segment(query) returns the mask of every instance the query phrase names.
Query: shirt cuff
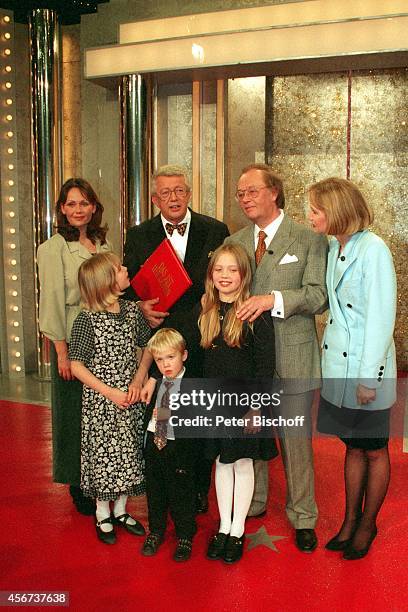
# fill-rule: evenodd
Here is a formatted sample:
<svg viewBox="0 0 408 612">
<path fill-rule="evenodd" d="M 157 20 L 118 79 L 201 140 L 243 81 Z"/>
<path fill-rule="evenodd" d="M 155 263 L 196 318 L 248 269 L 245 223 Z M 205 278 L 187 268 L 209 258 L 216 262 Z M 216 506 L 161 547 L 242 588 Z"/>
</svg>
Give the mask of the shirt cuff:
<svg viewBox="0 0 408 612">
<path fill-rule="evenodd" d="M 284 304 L 282 294 L 280 291 L 276 291 L 272 291 L 272 294 L 274 294 L 275 298 L 273 309 L 271 311 L 271 316 L 284 319 Z"/>
</svg>

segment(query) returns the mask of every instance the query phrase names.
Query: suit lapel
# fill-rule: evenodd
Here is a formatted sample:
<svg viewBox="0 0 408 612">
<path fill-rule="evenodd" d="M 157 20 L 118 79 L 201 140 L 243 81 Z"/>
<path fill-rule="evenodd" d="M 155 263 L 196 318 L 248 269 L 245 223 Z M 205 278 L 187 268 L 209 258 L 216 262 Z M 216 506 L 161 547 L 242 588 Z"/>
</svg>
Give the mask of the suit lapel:
<svg viewBox="0 0 408 612">
<path fill-rule="evenodd" d="M 254 276 L 256 272 L 255 258 L 254 239 L 254 227 L 252 223 L 250 226 L 245 227 L 241 236 L 240 241 L 248 253 L 251 265 L 252 275 Z"/>
<path fill-rule="evenodd" d="M 148 228 L 148 240 L 150 248 L 152 253 L 166 237 L 166 235 L 161 218 L 160 214 L 154 217 L 151 221 Z"/>
<path fill-rule="evenodd" d="M 207 239 L 208 230 L 198 221 L 198 216 L 191 210 L 191 219 L 184 262 L 184 266 L 188 269 L 198 261 L 202 255 L 204 246 Z"/>
</svg>

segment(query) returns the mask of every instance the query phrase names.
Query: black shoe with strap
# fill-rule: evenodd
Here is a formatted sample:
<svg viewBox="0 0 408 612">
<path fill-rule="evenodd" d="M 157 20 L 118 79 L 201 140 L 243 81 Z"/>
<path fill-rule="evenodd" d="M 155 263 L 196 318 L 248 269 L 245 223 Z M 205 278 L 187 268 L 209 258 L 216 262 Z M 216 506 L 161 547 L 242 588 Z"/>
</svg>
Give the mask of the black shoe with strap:
<svg viewBox="0 0 408 612">
<path fill-rule="evenodd" d="M 142 524 L 132 517 L 127 513 L 117 516 L 112 516 L 112 520 L 115 524 L 119 525 L 125 529 L 129 534 L 140 536 L 145 535 L 145 530 Z M 136 523 L 128 523 L 129 519 L 133 519 Z"/>
<path fill-rule="evenodd" d="M 145 556 L 152 556 L 156 554 L 160 546 L 163 541 L 163 537 L 159 534 L 155 533 L 150 533 L 146 538 L 144 542 L 143 546 L 141 550 L 141 554 Z"/>
<path fill-rule="evenodd" d="M 179 538 L 177 546 L 173 558 L 175 561 L 180 562 L 186 561 L 191 558 L 192 546 L 192 540 L 187 538 Z"/>
<path fill-rule="evenodd" d="M 225 563 L 231 564 L 236 562 L 240 560 L 243 554 L 245 538 L 245 535 L 243 535 L 239 538 L 234 536 L 229 536 L 224 549 L 223 559 Z"/>
<path fill-rule="evenodd" d="M 112 522 L 111 517 L 107 517 L 101 521 L 96 521 L 95 525 L 97 534 L 99 540 L 105 544 L 116 544 L 116 536 L 114 531 Z M 101 525 L 108 524 L 112 525 L 112 530 L 106 532 L 101 529 Z"/>
<path fill-rule="evenodd" d="M 217 560 L 223 558 L 225 546 L 229 536 L 226 533 L 219 532 L 213 536 L 210 541 L 208 546 L 207 553 L 207 558 L 213 560 Z"/>
</svg>

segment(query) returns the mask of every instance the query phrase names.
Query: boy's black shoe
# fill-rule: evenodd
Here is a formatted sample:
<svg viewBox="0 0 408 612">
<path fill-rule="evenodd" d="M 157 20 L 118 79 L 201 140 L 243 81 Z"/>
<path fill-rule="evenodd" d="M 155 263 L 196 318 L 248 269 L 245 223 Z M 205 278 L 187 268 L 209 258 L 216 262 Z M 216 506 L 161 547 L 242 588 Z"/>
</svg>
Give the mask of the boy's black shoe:
<svg viewBox="0 0 408 612">
<path fill-rule="evenodd" d="M 192 540 L 185 538 L 180 538 L 178 541 L 177 547 L 173 556 L 173 560 L 180 562 L 186 561 L 191 558 L 192 546 Z"/>
<path fill-rule="evenodd" d="M 147 556 L 152 556 L 156 554 L 164 538 L 160 535 L 155 533 L 150 533 L 146 538 L 141 551 L 142 555 Z"/>
<path fill-rule="evenodd" d="M 213 536 L 210 541 L 207 551 L 207 558 L 210 559 L 215 560 L 223 558 L 225 546 L 229 535 L 219 532 Z"/>
<path fill-rule="evenodd" d="M 223 559 L 226 563 L 231 564 L 240 560 L 243 554 L 244 545 L 245 539 L 245 535 L 243 535 L 239 538 L 234 536 L 229 537 L 225 547 L 224 552 Z"/>
</svg>

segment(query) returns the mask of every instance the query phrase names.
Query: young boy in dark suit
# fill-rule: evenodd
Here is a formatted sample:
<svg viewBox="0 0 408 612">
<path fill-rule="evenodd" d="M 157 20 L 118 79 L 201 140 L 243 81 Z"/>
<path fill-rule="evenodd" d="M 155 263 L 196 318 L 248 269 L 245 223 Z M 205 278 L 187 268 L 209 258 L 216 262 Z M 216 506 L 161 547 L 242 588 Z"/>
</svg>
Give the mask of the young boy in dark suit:
<svg viewBox="0 0 408 612">
<path fill-rule="evenodd" d="M 194 439 L 177 439 L 173 428 L 170 424 L 170 396 L 179 393 L 185 371 L 184 363 L 187 358 L 186 343 L 180 333 L 170 328 L 161 328 L 150 340 L 147 345 L 163 378 L 157 382 L 156 390 L 146 411 L 145 424 L 147 431 L 145 453 L 149 530 L 141 551 L 144 556 L 151 556 L 155 554 L 163 540 L 169 511 L 174 522 L 178 543 L 173 557 L 174 561 L 187 561 L 191 555 L 193 537 L 196 531 L 195 512 L 195 494 L 194 471 L 195 450 Z"/>
</svg>

